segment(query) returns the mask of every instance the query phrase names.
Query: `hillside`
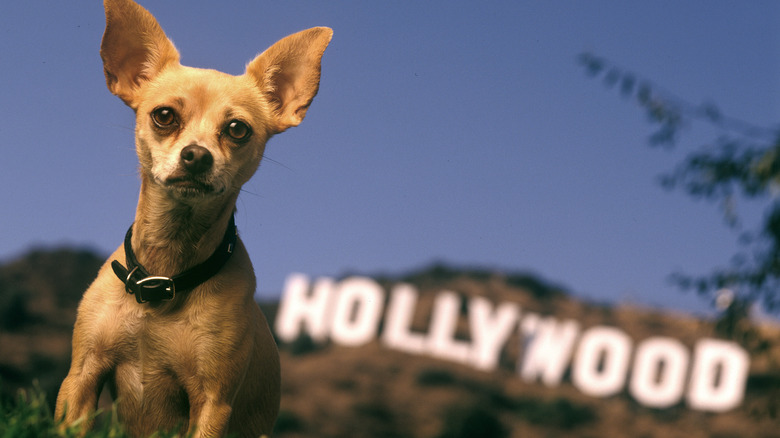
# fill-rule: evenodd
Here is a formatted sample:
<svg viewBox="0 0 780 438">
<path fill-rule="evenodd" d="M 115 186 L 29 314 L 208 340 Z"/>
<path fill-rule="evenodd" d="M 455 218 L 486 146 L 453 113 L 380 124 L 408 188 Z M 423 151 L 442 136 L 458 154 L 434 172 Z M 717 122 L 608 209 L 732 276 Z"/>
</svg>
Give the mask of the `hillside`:
<svg viewBox="0 0 780 438">
<path fill-rule="evenodd" d="M 383 290 L 385 310 L 375 336 L 358 346 L 348 346 L 334 339 L 314 339 L 305 332 L 290 342 L 280 342 L 283 376 L 282 410 L 276 427 L 278 437 L 486 437 L 642 437 L 777 436 L 780 426 L 780 334 L 774 329 L 752 327 L 740 321 L 735 325 L 640 309 L 597 305 L 575 301 L 562 290 L 532 276 L 434 265 L 400 277 L 374 276 L 371 280 Z M 582 336 L 594 327 L 611 327 L 630 340 L 635 352 L 645 339 L 674 339 L 691 352 L 699 340 L 734 338 L 750 355 L 750 367 L 743 399 L 736 408 L 721 412 L 692 409 L 683 399 L 666 408 L 649 407 L 627 385 L 616 393 L 603 397 L 585 393 L 569 366 L 555 384 L 520 377 L 523 348 L 529 349 L 522 336 L 524 324 L 536 317 L 545 321 L 576 322 Z M 70 334 L 78 298 L 94 276 L 103 258 L 87 250 L 36 250 L 0 266 L 0 370 L 4 398 L 37 378 L 52 404 L 58 386 L 67 371 Z M 382 335 L 388 326 L 387 314 L 396 285 L 409 284 L 416 290 L 418 298 L 411 316 L 409 336 L 428 336 L 445 291 L 454 292 L 459 299 L 452 346 L 477 342 L 469 313 L 477 296 L 498 309 L 518 308 L 519 328 L 510 332 L 494 366 L 477 367 L 467 362 L 389 347 Z M 273 327 L 279 308 L 279 303 L 262 304 Z"/>
<path fill-rule="evenodd" d="M 70 353 L 70 337 L 75 318 L 75 310 L 83 292 L 94 278 L 105 258 L 90 250 L 61 248 L 52 250 L 34 249 L 15 260 L 8 261 L 0 266 L 0 384 L 0 395 L 4 400 L 13 395 L 18 388 L 29 387 L 34 379 L 38 381 L 50 401 L 55 399 L 58 387 L 68 370 Z"/>
</svg>

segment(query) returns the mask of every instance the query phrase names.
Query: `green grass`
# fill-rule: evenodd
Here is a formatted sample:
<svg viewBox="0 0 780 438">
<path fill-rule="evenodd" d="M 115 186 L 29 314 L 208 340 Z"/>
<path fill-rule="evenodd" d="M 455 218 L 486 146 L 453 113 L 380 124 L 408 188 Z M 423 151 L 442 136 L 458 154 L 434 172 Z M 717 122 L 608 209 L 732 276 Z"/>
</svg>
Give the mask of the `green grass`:
<svg viewBox="0 0 780 438">
<path fill-rule="evenodd" d="M 55 421 L 52 413 L 43 391 L 36 385 L 32 389 L 20 391 L 15 399 L 3 401 L 0 405 L 0 438 L 74 438 L 82 436 L 86 438 L 130 438 L 118 421 L 115 408 L 110 411 L 97 412 L 94 417 L 93 429 L 83 434 L 84 423 L 77 423 L 65 428 L 59 422 Z M 152 435 L 153 438 L 170 438 L 179 437 L 179 434 L 172 432 L 157 432 Z"/>
</svg>

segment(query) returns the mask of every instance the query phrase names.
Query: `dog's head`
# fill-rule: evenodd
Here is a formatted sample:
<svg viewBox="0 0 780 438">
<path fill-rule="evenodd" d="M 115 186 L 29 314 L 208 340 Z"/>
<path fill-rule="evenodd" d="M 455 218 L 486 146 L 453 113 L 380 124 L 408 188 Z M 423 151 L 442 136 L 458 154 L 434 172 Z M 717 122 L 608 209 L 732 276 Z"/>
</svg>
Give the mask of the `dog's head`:
<svg viewBox="0 0 780 438">
<path fill-rule="evenodd" d="M 149 12 L 130 0 L 105 0 L 106 27 L 101 46 L 101 51 L 108 88 L 136 112 L 136 147 L 140 162 L 142 177 L 163 188 L 179 200 L 195 200 L 237 192 L 256 170 L 262 157 L 266 141 L 272 136 L 300 123 L 318 90 L 321 58 L 332 36 L 330 28 L 314 28 L 291 35 L 276 43 L 249 63 L 243 76 L 234 76 L 216 71 L 182 66 L 176 49 Z"/>
</svg>

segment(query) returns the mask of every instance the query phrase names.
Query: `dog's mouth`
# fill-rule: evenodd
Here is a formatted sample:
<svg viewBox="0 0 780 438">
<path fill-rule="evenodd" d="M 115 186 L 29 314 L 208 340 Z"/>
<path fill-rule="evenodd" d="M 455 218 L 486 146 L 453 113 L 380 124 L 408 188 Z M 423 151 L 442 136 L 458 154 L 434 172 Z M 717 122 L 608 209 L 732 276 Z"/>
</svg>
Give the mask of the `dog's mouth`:
<svg viewBox="0 0 780 438">
<path fill-rule="evenodd" d="M 169 178 L 164 181 L 164 185 L 167 189 L 175 191 L 178 194 L 186 197 L 197 196 L 202 196 L 216 193 L 217 191 L 213 185 L 192 176 L 178 176 Z"/>
</svg>

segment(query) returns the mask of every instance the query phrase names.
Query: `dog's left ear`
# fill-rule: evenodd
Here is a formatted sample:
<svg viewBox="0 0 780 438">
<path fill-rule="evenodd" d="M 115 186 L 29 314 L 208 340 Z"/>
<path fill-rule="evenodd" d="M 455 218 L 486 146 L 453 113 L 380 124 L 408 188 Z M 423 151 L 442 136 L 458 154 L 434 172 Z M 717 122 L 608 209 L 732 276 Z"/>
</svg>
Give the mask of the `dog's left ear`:
<svg viewBox="0 0 780 438">
<path fill-rule="evenodd" d="M 273 45 L 247 65 L 246 74 L 255 80 L 261 90 L 267 97 L 273 111 L 272 132 L 277 133 L 300 124 L 318 90 L 321 70 L 321 58 L 332 37 L 333 31 L 326 27 L 316 27 L 286 37 Z"/>
<path fill-rule="evenodd" d="M 103 60 L 106 79 L 109 90 L 120 98 L 129 106 L 136 109 L 137 105 L 135 97 L 138 88 L 142 83 L 151 79 L 165 67 L 179 62 L 179 54 L 172 42 L 168 39 L 156 20 L 147 10 L 131 0 L 104 0 L 106 16 L 106 28 L 102 40 L 100 53 Z"/>
</svg>

